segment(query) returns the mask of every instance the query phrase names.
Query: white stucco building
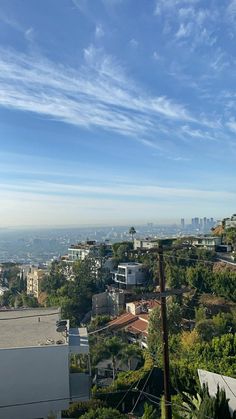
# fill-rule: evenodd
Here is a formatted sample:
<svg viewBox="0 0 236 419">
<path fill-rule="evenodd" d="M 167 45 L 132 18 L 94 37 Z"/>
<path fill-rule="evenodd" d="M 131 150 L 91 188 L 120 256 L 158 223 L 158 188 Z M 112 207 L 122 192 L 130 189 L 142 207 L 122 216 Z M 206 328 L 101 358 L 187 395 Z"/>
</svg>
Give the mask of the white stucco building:
<svg viewBox="0 0 236 419">
<path fill-rule="evenodd" d="M 8 310 L 0 311 L 1 336 L 0 345 L 0 368 L 1 372 L 0 389 L 0 419 L 26 419 L 47 418 L 49 414 L 54 413 L 59 419 L 61 410 L 68 408 L 70 401 L 81 401 L 89 399 L 90 375 L 83 373 L 70 373 L 70 355 L 76 353 L 89 354 L 88 338 L 86 329 L 70 329 L 68 320 L 63 331 L 57 331 L 56 321 L 60 320 L 60 311 L 56 309 L 23 309 L 19 310 Z"/>
<path fill-rule="evenodd" d="M 158 247 L 159 241 L 158 239 L 144 238 L 146 239 L 136 239 L 135 237 L 134 242 L 134 250 L 147 250 L 152 249 L 156 247 Z"/>
<path fill-rule="evenodd" d="M 95 241 L 88 241 L 84 243 L 72 244 L 68 249 L 68 261 L 70 262 L 74 262 L 79 260 L 83 260 L 87 257 L 90 256 L 97 257 L 99 253 L 99 247 Z"/>
<path fill-rule="evenodd" d="M 143 264 L 135 262 L 129 262 L 127 263 L 122 263 L 118 265 L 118 267 L 117 271 L 113 271 L 113 280 L 117 283 L 122 287 L 122 286 L 126 287 L 139 286 L 143 285 L 145 283 L 146 275 L 144 267 L 143 269 Z"/>
<path fill-rule="evenodd" d="M 219 246 L 222 244 L 222 238 L 218 236 L 201 236 L 194 238 L 192 241 L 192 245 L 196 247 L 200 247 L 209 249 L 210 250 L 214 250 Z"/>
</svg>

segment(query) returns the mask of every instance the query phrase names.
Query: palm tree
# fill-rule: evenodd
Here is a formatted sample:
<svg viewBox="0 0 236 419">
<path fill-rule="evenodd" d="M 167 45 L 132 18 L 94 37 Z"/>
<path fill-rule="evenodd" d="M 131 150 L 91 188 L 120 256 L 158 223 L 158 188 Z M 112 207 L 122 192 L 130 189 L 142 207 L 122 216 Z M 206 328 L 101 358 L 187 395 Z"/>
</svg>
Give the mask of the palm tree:
<svg viewBox="0 0 236 419">
<path fill-rule="evenodd" d="M 130 226 L 129 233 L 132 237 L 132 242 L 133 240 L 134 234 L 136 234 L 136 231 L 134 227 L 132 226 L 131 228 Z"/>
<path fill-rule="evenodd" d="M 112 362 L 113 378 L 113 382 L 114 382 L 116 374 L 116 367 L 118 358 L 121 358 L 121 352 L 124 347 L 124 344 L 118 337 L 114 336 L 115 337 L 105 339 L 104 343 L 104 347 L 106 356 L 106 359 L 111 358 Z"/>
<path fill-rule="evenodd" d="M 140 348 L 133 344 L 126 345 L 122 353 L 122 359 L 126 362 L 127 362 L 129 370 L 131 370 L 131 363 L 134 358 L 138 360 L 142 359 L 140 358 L 142 357 Z"/>
</svg>

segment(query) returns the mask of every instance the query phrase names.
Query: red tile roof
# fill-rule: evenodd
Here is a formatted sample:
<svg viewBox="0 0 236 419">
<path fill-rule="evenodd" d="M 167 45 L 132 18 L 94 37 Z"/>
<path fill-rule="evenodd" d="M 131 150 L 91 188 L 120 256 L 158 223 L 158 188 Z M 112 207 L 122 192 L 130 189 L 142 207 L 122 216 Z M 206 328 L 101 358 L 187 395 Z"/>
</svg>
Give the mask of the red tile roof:
<svg viewBox="0 0 236 419">
<path fill-rule="evenodd" d="M 110 321 L 108 325 L 115 328 L 118 327 L 123 327 L 131 322 L 135 321 L 138 317 L 130 313 L 125 313 L 119 316 L 115 319 L 111 321 Z"/>
<path fill-rule="evenodd" d="M 146 332 L 147 334 L 148 328 L 148 323 L 140 319 L 138 319 L 130 324 L 127 329 L 134 332 Z"/>
</svg>

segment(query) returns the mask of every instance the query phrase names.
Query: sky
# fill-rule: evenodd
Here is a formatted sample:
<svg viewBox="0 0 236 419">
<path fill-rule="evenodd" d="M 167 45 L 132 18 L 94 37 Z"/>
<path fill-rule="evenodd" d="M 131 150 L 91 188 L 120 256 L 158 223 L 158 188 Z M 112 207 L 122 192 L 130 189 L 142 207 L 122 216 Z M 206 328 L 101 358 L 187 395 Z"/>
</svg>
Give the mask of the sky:
<svg viewBox="0 0 236 419">
<path fill-rule="evenodd" d="M 236 0 L 31 0 L 0 0 L 0 227 L 10 226 L 99 225 L 140 224 L 148 222 L 163 222 L 198 216 L 221 218 L 236 213 Z"/>
</svg>

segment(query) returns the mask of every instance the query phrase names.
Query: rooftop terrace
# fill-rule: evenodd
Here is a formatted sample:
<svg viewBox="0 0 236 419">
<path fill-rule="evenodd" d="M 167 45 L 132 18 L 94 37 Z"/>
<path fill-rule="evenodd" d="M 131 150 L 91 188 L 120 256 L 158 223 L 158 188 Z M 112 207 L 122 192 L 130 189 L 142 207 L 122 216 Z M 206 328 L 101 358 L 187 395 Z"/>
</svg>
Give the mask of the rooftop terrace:
<svg viewBox="0 0 236 419">
<path fill-rule="evenodd" d="M 51 345 L 66 344 L 65 335 L 56 331 L 56 321 L 60 319 L 60 310 L 57 308 L 44 309 L 38 308 L 34 309 L 26 309 L 4 310 L 0 311 L 0 329 L 1 333 L 0 348 L 10 348 Z"/>
</svg>

